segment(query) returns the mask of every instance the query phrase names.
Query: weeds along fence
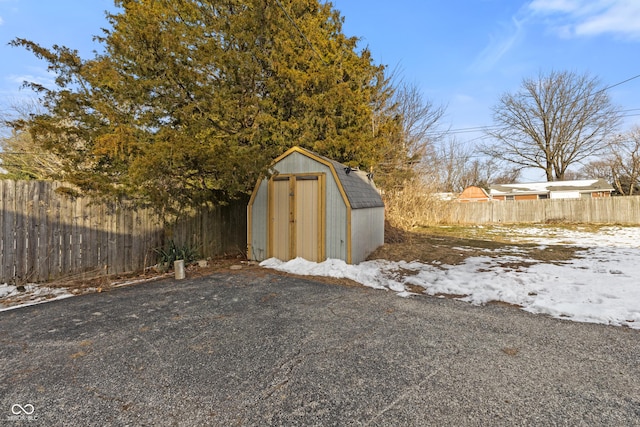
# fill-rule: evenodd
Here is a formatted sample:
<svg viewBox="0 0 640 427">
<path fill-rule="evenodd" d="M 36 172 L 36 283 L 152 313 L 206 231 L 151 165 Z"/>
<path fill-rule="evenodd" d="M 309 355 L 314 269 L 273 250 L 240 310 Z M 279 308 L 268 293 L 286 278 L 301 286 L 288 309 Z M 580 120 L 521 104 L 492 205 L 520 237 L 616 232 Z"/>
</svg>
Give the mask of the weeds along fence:
<svg viewBox="0 0 640 427">
<path fill-rule="evenodd" d="M 500 201 L 467 203 L 451 202 L 441 208 L 438 222 L 453 224 L 487 224 L 510 223 L 554 223 L 558 222 L 579 223 L 626 224 L 640 224 L 640 196 L 626 196 L 623 197 L 531 200 L 527 201 Z"/>
<path fill-rule="evenodd" d="M 139 271 L 156 263 L 156 249 L 163 247 L 172 239 L 178 246 L 187 245 L 197 250 L 202 257 L 212 257 L 230 253 L 242 253 L 246 245 L 246 204 L 240 203 L 213 209 L 206 209 L 183 216 L 166 226 L 161 219 L 150 210 L 113 207 L 82 197 L 71 197 L 58 191 L 64 184 L 56 182 L 1 180 L 0 185 L 0 283 L 15 283 L 40 282 L 73 277 L 93 277 Z"/>
</svg>

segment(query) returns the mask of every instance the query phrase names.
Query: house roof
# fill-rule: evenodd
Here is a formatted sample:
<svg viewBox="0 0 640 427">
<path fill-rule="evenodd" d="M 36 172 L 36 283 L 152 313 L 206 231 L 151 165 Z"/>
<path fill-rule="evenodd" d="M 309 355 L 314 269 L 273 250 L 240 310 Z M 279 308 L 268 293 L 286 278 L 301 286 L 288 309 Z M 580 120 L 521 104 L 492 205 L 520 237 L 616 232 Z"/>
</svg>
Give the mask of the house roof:
<svg viewBox="0 0 640 427">
<path fill-rule="evenodd" d="M 330 168 L 341 190 L 348 200 L 349 204 L 352 209 L 358 209 L 378 207 L 385 207 L 382 199 L 372 180 L 367 173 L 359 170 L 350 168 L 334 160 L 325 157 L 306 149 L 297 146 L 290 149 L 281 156 L 276 159 L 276 162 L 289 155 L 294 152 L 297 152 L 326 165 Z"/>
<path fill-rule="evenodd" d="M 469 186 L 463 190 L 463 192 L 459 195 L 458 199 L 464 200 L 485 199 L 489 199 L 489 194 L 483 188 L 476 186 Z"/>
<path fill-rule="evenodd" d="M 531 194 L 547 194 L 553 192 L 601 192 L 606 191 L 610 192 L 614 190 L 612 186 L 603 179 L 595 179 L 591 180 L 554 181 L 549 182 L 504 184 L 490 186 L 490 193 L 492 196 L 499 195 Z"/>
</svg>

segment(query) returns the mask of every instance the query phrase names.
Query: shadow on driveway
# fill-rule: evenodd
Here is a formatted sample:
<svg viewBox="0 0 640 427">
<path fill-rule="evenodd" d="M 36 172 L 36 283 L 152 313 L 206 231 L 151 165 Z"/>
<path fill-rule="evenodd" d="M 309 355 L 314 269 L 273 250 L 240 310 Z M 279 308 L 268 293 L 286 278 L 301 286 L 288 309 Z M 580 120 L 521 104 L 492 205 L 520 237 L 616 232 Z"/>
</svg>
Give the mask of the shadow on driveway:
<svg viewBox="0 0 640 427">
<path fill-rule="evenodd" d="M 502 306 L 475 307 L 458 301 L 425 297 L 399 298 L 393 293 L 361 287 L 346 287 L 268 273 L 256 268 L 233 273 L 220 273 L 184 281 L 162 280 L 0 313 L 0 425 L 90 426 L 121 425 L 362 425 L 366 426 L 401 425 L 640 425 L 640 333 L 629 329 L 561 321 Z"/>
</svg>

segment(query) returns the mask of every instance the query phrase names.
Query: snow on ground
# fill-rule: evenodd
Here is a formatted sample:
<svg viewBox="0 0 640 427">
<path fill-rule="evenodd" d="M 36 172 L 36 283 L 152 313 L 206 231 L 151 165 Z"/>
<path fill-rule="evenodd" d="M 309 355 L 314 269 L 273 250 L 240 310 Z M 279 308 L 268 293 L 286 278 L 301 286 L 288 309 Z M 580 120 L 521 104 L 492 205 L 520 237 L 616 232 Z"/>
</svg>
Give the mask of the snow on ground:
<svg viewBox="0 0 640 427">
<path fill-rule="evenodd" d="M 586 229 L 540 228 L 533 227 L 523 228 L 496 227 L 490 231 L 510 236 L 512 242 L 533 243 L 544 247 L 552 245 L 568 245 L 582 248 L 575 259 L 558 263 L 542 263 L 526 256 L 500 255 L 498 251 L 487 251 L 487 256 L 468 257 L 461 265 L 434 265 L 413 261 L 394 262 L 383 260 L 366 261 L 356 265 L 349 265 L 340 260 L 330 259 L 321 263 L 315 263 L 299 258 L 287 262 L 271 259 L 261 262 L 261 266 L 295 274 L 346 278 L 374 288 L 392 290 L 402 296 L 412 295 L 406 284 L 424 288 L 424 293 L 431 295 L 457 295 L 460 300 L 479 305 L 492 301 L 500 301 L 521 306 L 526 311 L 582 322 L 600 323 L 640 329 L 640 227 L 605 227 L 596 232 L 591 232 Z M 513 269 L 514 262 L 521 266 Z"/>
<path fill-rule="evenodd" d="M 80 288 L 71 286 L 67 287 L 61 285 L 54 287 L 47 286 L 46 284 L 26 284 L 23 289 L 13 285 L 4 284 L 0 284 L 0 312 L 57 300 L 89 293 L 100 292 L 101 288 L 90 287 Z M 138 279 L 127 280 L 110 284 L 108 288 L 114 288 L 138 284 L 161 278 L 170 277 L 169 272 L 167 274 Z"/>
<path fill-rule="evenodd" d="M 485 250 L 486 255 L 469 257 L 460 265 L 428 264 L 415 261 L 394 262 L 385 260 L 368 261 L 355 265 L 349 265 L 340 260 L 330 259 L 322 263 L 313 263 L 300 258 L 284 263 L 276 259 L 265 260 L 261 266 L 295 274 L 347 278 L 374 288 L 392 290 L 402 297 L 414 294 L 408 286 L 424 288 L 424 293 L 431 295 L 453 295 L 464 301 L 479 305 L 492 301 L 500 301 L 521 306 L 526 311 L 577 321 L 621 325 L 640 330 L 640 227 L 604 227 L 595 232 L 589 230 L 542 227 L 492 227 L 487 232 L 509 237 L 513 243 L 532 243 L 545 247 L 553 245 L 567 245 L 582 248 L 575 259 L 559 263 L 543 263 L 527 257 L 526 252 L 509 249 L 510 255 L 500 254 L 506 250 Z M 23 291 L 12 285 L 0 284 L 0 311 L 70 297 L 76 294 L 62 287 L 48 287 L 43 284 L 27 284 Z M 124 286 L 136 283 L 135 279 L 116 286 Z M 461 253 L 469 248 L 459 247 Z"/>
<path fill-rule="evenodd" d="M 53 300 L 67 298 L 75 295 L 64 288 L 53 288 L 45 285 L 33 284 L 26 284 L 22 291 L 16 286 L 5 284 L 0 284 L 0 301 L 11 301 L 11 305 L 7 307 L 0 306 L 0 311 L 18 308 L 24 306 L 37 304 Z"/>
</svg>

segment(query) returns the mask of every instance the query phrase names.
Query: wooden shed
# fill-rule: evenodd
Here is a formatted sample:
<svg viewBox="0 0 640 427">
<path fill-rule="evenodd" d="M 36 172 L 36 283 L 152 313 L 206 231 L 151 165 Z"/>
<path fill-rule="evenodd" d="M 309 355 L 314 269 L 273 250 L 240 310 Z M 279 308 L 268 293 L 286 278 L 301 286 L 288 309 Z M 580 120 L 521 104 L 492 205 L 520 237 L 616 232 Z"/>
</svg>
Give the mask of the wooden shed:
<svg viewBox="0 0 640 427">
<path fill-rule="evenodd" d="M 353 169 L 300 147 L 293 147 L 276 159 L 271 167 L 274 173 L 271 177 L 259 180 L 248 203 L 248 241 L 247 255 L 251 260 L 260 261 L 273 257 L 286 261 L 298 257 L 320 262 L 330 258 L 343 260 L 349 263 L 359 263 L 384 242 L 384 205 L 380 195 L 373 183 L 371 175 Z"/>
<path fill-rule="evenodd" d="M 463 202 L 487 202 L 491 199 L 489 195 L 483 188 L 475 186 L 470 186 L 465 188 L 458 198 L 458 201 Z"/>
</svg>

